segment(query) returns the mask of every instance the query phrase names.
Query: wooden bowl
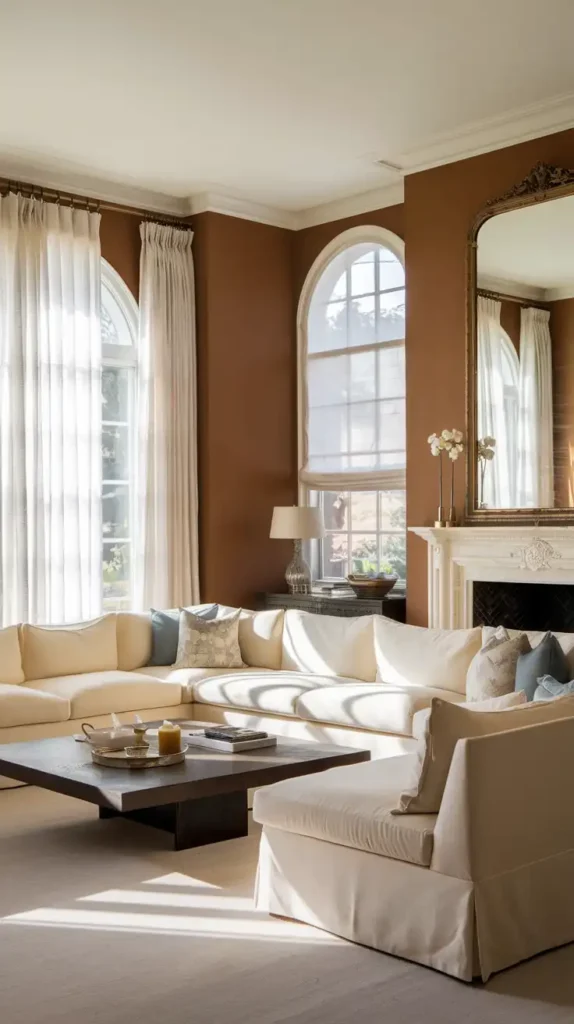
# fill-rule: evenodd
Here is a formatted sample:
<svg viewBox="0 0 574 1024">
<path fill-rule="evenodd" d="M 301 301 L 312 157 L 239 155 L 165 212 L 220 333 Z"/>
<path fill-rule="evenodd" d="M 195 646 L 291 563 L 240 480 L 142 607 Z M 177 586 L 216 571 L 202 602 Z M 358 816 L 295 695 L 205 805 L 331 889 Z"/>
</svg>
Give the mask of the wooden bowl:
<svg viewBox="0 0 574 1024">
<path fill-rule="evenodd" d="M 396 576 L 380 578 L 370 578 L 351 575 L 346 579 L 358 599 L 381 599 L 387 595 L 393 588 L 398 580 Z"/>
</svg>

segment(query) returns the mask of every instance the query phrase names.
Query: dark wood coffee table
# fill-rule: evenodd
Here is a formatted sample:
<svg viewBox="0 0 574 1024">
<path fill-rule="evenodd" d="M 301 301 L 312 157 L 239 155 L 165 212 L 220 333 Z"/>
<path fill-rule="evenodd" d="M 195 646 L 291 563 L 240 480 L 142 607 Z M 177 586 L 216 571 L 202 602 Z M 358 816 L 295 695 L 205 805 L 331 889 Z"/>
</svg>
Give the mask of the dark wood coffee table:
<svg viewBox="0 0 574 1024">
<path fill-rule="evenodd" d="M 100 818 L 120 816 L 168 831 L 174 835 L 174 849 L 180 850 L 247 835 L 248 827 L 248 790 L 290 778 L 369 760 L 370 752 L 307 742 L 278 739 L 277 748 L 265 748 L 234 755 L 190 747 L 184 763 L 166 768 L 131 770 L 106 768 L 93 765 L 87 744 L 77 743 L 72 736 L 0 745 L 0 774 L 23 782 L 87 801 L 98 806 Z"/>
</svg>

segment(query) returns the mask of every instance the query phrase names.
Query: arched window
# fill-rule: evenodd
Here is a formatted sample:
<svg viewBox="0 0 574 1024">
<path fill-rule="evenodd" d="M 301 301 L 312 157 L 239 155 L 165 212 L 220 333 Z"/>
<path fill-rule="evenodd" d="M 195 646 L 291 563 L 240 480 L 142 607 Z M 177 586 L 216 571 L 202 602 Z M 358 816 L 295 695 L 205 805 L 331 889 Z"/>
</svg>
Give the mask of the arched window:
<svg viewBox="0 0 574 1024">
<path fill-rule="evenodd" d="M 133 523 L 134 519 L 133 498 L 134 441 L 135 437 L 134 407 L 137 354 L 138 307 L 121 276 L 102 258 L 101 295 L 102 368 L 102 522 L 103 608 L 107 611 L 125 609 L 131 607 Z"/>
<path fill-rule="evenodd" d="M 402 241 L 391 233 L 373 226 L 345 231 L 326 248 L 311 269 L 302 292 L 298 315 L 300 387 L 300 480 L 306 496 L 323 505 L 327 535 L 319 546 L 315 571 L 322 579 L 344 578 L 349 572 L 394 569 L 404 581 L 406 572 L 405 427 L 405 282 Z"/>
</svg>

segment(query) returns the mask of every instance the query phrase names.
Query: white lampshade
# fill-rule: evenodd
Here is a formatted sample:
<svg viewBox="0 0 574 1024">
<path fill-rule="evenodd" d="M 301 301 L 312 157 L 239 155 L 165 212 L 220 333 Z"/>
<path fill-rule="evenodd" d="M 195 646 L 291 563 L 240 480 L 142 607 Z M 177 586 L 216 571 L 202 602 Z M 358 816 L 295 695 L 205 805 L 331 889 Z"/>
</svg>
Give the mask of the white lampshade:
<svg viewBox="0 0 574 1024">
<path fill-rule="evenodd" d="M 314 506 L 289 506 L 287 507 L 274 507 L 270 533 L 270 537 L 276 539 L 298 539 L 303 540 L 325 536 L 325 530 L 322 510 Z"/>
</svg>

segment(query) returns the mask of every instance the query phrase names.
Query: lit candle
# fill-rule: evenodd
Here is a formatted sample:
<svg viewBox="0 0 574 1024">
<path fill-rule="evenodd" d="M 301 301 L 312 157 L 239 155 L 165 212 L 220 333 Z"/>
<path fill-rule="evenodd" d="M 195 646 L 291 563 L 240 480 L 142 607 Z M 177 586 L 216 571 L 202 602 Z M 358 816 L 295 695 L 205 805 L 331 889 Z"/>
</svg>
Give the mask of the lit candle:
<svg viewBox="0 0 574 1024">
<path fill-rule="evenodd" d="M 165 755 L 177 753 L 181 750 L 181 731 L 180 726 L 169 721 L 164 721 L 162 725 L 158 730 L 158 746 L 160 755 Z"/>
</svg>

